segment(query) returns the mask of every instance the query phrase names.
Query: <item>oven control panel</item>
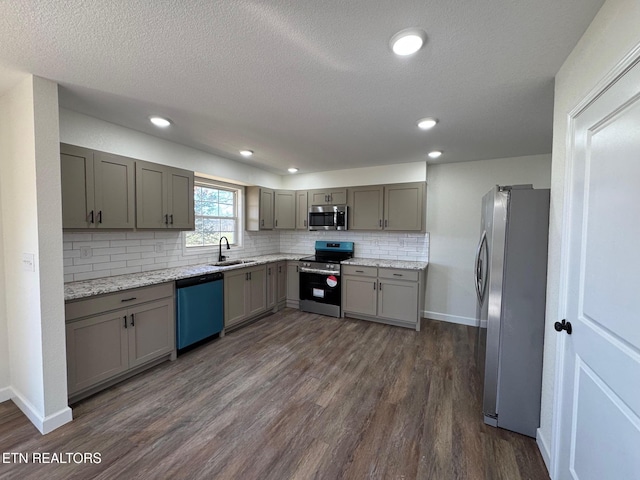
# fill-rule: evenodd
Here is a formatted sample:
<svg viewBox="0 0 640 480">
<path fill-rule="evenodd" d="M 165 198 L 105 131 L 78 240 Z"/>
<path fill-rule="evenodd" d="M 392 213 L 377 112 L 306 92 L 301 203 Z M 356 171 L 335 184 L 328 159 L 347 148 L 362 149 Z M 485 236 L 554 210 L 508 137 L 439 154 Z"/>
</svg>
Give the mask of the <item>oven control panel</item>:
<svg viewBox="0 0 640 480">
<path fill-rule="evenodd" d="M 338 264 L 324 264 L 316 262 L 302 262 L 301 266 L 305 268 L 313 268 L 334 271 L 339 271 L 340 269 L 340 265 Z"/>
</svg>

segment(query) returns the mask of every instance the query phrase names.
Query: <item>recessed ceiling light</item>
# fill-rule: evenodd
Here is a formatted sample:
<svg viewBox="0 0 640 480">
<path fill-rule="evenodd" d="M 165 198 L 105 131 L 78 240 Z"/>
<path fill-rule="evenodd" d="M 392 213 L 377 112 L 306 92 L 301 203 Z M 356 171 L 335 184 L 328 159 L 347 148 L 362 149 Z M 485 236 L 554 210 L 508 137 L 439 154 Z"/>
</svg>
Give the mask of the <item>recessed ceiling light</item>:
<svg viewBox="0 0 640 480">
<path fill-rule="evenodd" d="M 444 152 L 440 151 L 437 151 L 437 150 L 428 153 L 428 156 L 433 159 L 439 158 L 442 154 Z"/>
<path fill-rule="evenodd" d="M 415 28 L 408 28 L 410 29 L 405 29 L 395 34 L 390 41 L 390 46 L 395 54 L 401 56 L 405 56 L 413 54 L 420 50 L 425 42 L 426 36 L 425 31 Z"/>
<path fill-rule="evenodd" d="M 437 123 L 437 119 L 431 118 L 424 118 L 420 120 L 419 120 L 417 124 L 420 129 L 424 130 L 428 130 L 434 127 Z"/>
<path fill-rule="evenodd" d="M 251 150 L 240 150 L 240 154 L 245 157 L 250 157 L 252 156 L 254 152 Z"/>
<path fill-rule="evenodd" d="M 296 173 L 298 172 L 298 168 L 292 167 L 290 168 L 288 168 L 288 172 L 291 173 Z"/>
<path fill-rule="evenodd" d="M 157 116 L 150 116 L 149 119 L 154 125 L 158 127 L 165 128 L 171 125 L 172 122 L 168 119 L 163 117 Z"/>
</svg>

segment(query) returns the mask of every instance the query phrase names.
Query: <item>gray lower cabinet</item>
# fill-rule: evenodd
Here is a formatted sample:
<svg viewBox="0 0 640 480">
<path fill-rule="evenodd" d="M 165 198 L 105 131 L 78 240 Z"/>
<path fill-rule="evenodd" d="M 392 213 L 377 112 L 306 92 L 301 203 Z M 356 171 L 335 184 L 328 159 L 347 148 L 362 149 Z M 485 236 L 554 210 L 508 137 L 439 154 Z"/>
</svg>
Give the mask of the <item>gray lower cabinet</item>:
<svg viewBox="0 0 640 480">
<path fill-rule="evenodd" d="M 260 314 L 264 313 L 267 309 L 267 267 L 263 265 L 230 271 L 225 273 L 224 280 L 225 328 L 232 327 Z"/>
<path fill-rule="evenodd" d="M 286 264 L 287 271 L 286 282 L 286 303 L 287 307 L 295 308 L 299 308 L 299 261 L 287 261 Z"/>
<path fill-rule="evenodd" d="M 155 365 L 158 360 L 175 358 L 175 315 L 173 282 L 159 285 L 124 291 L 66 303 L 66 329 L 68 394 L 74 400 L 93 393 L 132 373 L 136 373 L 145 367 Z"/>
<path fill-rule="evenodd" d="M 343 312 L 345 316 L 381 322 L 420 330 L 421 313 L 423 309 L 424 285 L 425 274 L 424 270 L 412 270 L 346 265 L 342 267 L 343 273 L 342 279 L 343 291 Z"/>
<path fill-rule="evenodd" d="M 279 306 L 286 304 L 287 294 L 287 261 L 278 261 L 277 264 L 277 303 Z"/>
<path fill-rule="evenodd" d="M 267 264 L 267 309 L 276 309 L 276 310 L 285 305 L 287 297 L 287 282 L 286 284 L 287 274 L 286 261 L 280 261 Z"/>
</svg>

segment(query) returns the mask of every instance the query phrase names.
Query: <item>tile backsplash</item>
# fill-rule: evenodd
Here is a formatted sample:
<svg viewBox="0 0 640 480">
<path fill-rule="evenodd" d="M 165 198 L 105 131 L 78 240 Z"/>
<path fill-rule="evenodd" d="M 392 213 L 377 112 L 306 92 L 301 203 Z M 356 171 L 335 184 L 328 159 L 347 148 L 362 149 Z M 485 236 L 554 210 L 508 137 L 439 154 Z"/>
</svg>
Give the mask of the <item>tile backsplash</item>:
<svg viewBox="0 0 640 480">
<path fill-rule="evenodd" d="M 200 254 L 184 254 L 182 232 L 135 232 L 63 233 L 64 282 L 85 280 L 173 267 L 216 262 L 218 254 L 218 249 Z M 372 258 L 427 261 L 429 251 L 429 233 L 351 232 L 264 231 L 260 232 L 244 232 L 243 247 L 225 250 L 223 254 L 235 259 L 281 252 L 308 255 L 313 253 L 315 240 L 353 241 L 355 245 L 355 256 Z"/>
</svg>

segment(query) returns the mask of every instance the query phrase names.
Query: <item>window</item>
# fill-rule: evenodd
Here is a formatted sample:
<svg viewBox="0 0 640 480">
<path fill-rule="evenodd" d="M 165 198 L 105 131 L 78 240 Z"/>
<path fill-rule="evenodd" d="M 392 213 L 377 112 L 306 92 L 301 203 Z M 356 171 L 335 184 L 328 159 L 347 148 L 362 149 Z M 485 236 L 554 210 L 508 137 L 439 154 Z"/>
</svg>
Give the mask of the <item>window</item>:
<svg viewBox="0 0 640 480">
<path fill-rule="evenodd" d="M 204 249 L 208 247 L 217 247 L 222 236 L 226 236 L 230 244 L 240 244 L 239 229 L 240 220 L 238 216 L 239 193 L 240 189 L 229 185 L 215 184 L 203 179 L 196 179 L 194 190 L 195 231 L 186 232 L 185 239 L 185 245 L 188 250 Z"/>
</svg>

